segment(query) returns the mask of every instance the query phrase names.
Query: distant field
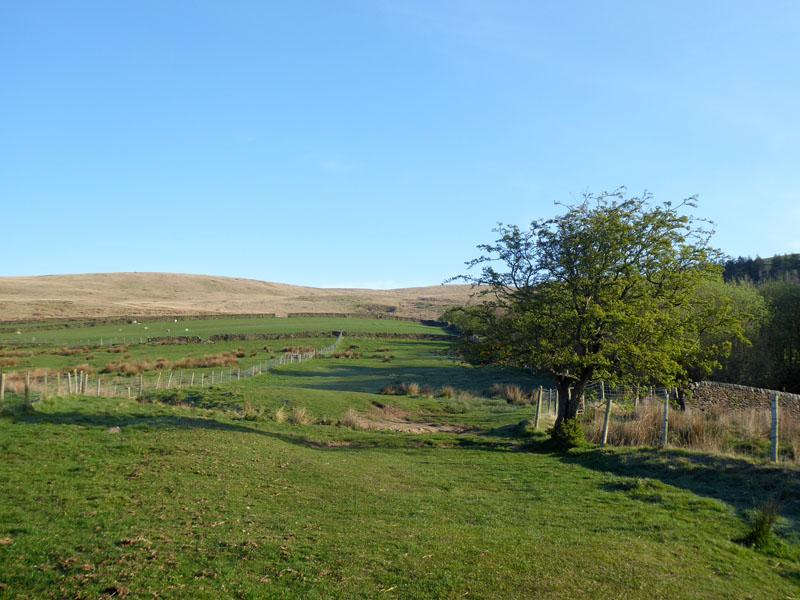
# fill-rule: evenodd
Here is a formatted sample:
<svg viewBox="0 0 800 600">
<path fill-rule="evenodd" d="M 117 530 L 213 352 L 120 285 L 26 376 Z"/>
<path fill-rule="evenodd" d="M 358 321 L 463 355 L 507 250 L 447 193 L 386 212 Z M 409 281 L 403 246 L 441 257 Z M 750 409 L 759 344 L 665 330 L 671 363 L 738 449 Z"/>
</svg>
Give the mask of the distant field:
<svg viewBox="0 0 800 600">
<path fill-rule="evenodd" d="M 63 344 L 87 344 L 138 343 L 140 339 L 144 341 L 151 337 L 178 336 L 198 336 L 205 339 L 214 334 L 264 333 L 269 334 L 281 334 L 301 332 L 323 332 L 344 331 L 356 333 L 378 333 L 447 335 L 447 331 L 441 327 L 425 325 L 419 322 L 382 319 L 330 318 L 256 318 L 230 319 L 222 317 L 218 319 L 196 320 L 178 320 L 178 322 L 144 321 L 139 324 L 99 325 L 88 327 L 74 327 L 59 329 L 51 329 L 35 332 L 26 331 L 0 334 L 0 343 L 22 343 L 27 342 Z"/>
</svg>

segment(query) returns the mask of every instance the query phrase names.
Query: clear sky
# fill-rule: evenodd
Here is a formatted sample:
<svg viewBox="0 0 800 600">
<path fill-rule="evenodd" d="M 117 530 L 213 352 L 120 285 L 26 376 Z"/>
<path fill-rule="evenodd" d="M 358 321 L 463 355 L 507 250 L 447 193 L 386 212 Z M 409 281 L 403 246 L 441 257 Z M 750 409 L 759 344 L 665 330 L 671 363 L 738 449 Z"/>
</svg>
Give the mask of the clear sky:
<svg viewBox="0 0 800 600">
<path fill-rule="evenodd" d="M 699 194 L 698 215 L 717 222 L 714 244 L 732 256 L 800 252 L 800 3 L 793 1 L 645 1 L 366 0 L 316 1 L 172 0 L 66 1 L 6 0 L 0 2 L 0 199 L 2 231 L 1 276 L 130 271 L 151 271 L 222 275 L 321 287 L 399 287 L 436 284 L 461 272 L 498 221 L 521 225 L 556 213 L 555 201 L 571 202 L 585 191 L 599 192 L 625 184 L 633 194 L 648 188 L 659 202 Z"/>
</svg>

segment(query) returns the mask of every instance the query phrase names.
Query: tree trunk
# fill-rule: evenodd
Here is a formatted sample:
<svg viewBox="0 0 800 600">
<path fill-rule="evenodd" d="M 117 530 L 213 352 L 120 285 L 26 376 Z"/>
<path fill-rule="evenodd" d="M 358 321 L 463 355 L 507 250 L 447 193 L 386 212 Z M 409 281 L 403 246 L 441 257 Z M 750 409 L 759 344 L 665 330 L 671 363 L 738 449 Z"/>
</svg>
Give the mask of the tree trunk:
<svg viewBox="0 0 800 600">
<path fill-rule="evenodd" d="M 577 380 L 570 378 L 560 376 L 556 376 L 556 383 L 559 397 L 558 412 L 557 419 L 554 426 L 558 427 L 563 421 L 576 418 L 578 410 L 581 404 L 581 398 L 585 391 L 589 381 L 590 376 L 588 374 Z"/>
</svg>

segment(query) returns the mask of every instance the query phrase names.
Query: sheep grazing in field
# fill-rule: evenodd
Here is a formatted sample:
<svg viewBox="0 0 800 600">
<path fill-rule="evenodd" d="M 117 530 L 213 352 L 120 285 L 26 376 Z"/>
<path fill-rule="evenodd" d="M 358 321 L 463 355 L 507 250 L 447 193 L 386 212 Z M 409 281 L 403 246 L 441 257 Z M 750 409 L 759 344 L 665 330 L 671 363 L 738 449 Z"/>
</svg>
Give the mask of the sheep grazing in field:
<svg viewBox="0 0 800 600">
<path fill-rule="evenodd" d="M 190 330 L 187 328 L 185 328 L 185 331 L 187 332 Z"/>
<path fill-rule="evenodd" d="M 170 333 L 170 329 L 168 327 L 166 330 L 166 333 Z"/>
</svg>

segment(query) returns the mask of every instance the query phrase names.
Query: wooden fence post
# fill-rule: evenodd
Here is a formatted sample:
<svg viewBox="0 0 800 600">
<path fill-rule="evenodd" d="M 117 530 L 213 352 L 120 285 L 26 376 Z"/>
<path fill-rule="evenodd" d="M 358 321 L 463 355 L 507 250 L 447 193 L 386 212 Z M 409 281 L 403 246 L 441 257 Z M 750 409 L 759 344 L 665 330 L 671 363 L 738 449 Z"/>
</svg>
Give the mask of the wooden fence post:
<svg viewBox="0 0 800 600">
<path fill-rule="evenodd" d="M 610 395 L 607 400 L 606 398 L 604 382 L 600 381 L 601 389 L 601 401 L 605 401 L 606 407 L 603 426 L 601 442 L 601 447 L 604 447 L 607 441 L 608 434 L 608 430 L 610 418 L 611 406 L 611 400 Z"/>
<path fill-rule="evenodd" d="M 5 377 L 5 373 L 0 373 L 0 412 L 4 411 L 3 410 L 5 391 L 5 385 L 6 381 Z"/>
<path fill-rule="evenodd" d="M 171 370 L 169 373 L 169 375 L 167 385 L 166 387 L 169 388 L 171 387 L 171 383 L 173 374 Z"/>
<path fill-rule="evenodd" d="M 139 376 L 139 394 L 140 396 L 143 392 L 144 385 L 143 380 L 143 373 L 140 373 Z"/>
<path fill-rule="evenodd" d="M 195 374 L 196 373 L 192 372 L 189 386 L 192 387 L 193 385 L 194 378 Z"/>
<path fill-rule="evenodd" d="M 31 408 L 30 395 L 30 372 L 27 372 L 26 377 L 24 388 L 24 405 L 26 410 L 29 410 Z"/>
<path fill-rule="evenodd" d="M 57 397 L 61 397 L 61 378 L 60 374 L 57 374 L 56 379 L 56 393 Z"/>
<path fill-rule="evenodd" d="M 214 373 L 213 368 L 210 374 L 210 386 L 213 386 L 214 384 Z"/>
<path fill-rule="evenodd" d="M 157 375 L 155 386 L 155 389 L 158 390 L 159 388 L 160 381 L 161 375 L 161 371 L 159 371 Z"/>
<path fill-rule="evenodd" d="M 774 394 L 772 401 L 772 418 L 771 449 L 771 460 L 774 462 L 778 462 L 779 458 L 779 394 Z"/>
<path fill-rule="evenodd" d="M 663 417 L 662 440 L 662 447 L 667 447 L 668 431 L 669 404 L 669 392 L 668 388 L 665 388 L 664 395 L 664 408 Z"/>
<path fill-rule="evenodd" d="M 200 382 L 201 388 L 204 387 L 204 383 L 205 375 L 204 373 L 201 373 L 201 380 Z"/>
<path fill-rule="evenodd" d="M 634 403 L 634 409 L 638 408 L 639 401 L 640 387 L 637 383 L 636 388 Z"/>
<path fill-rule="evenodd" d="M 44 379 L 42 397 L 43 399 L 47 397 L 48 391 L 48 373 L 46 370 L 44 374 Z"/>
<path fill-rule="evenodd" d="M 536 408 L 534 428 L 537 431 L 539 427 L 540 414 L 541 410 L 543 390 L 542 386 L 540 386 L 538 391 L 538 395 Z"/>
<path fill-rule="evenodd" d="M 68 371 L 67 373 L 68 387 L 68 393 L 71 394 L 72 394 L 72 382 L 71 375 Z"/>
<path fill-rule="evenodd" d="M 99 398 L 101 391 L 101 378 L 98 374 L 96 390 L 96 394 Z"/>
</svg>

